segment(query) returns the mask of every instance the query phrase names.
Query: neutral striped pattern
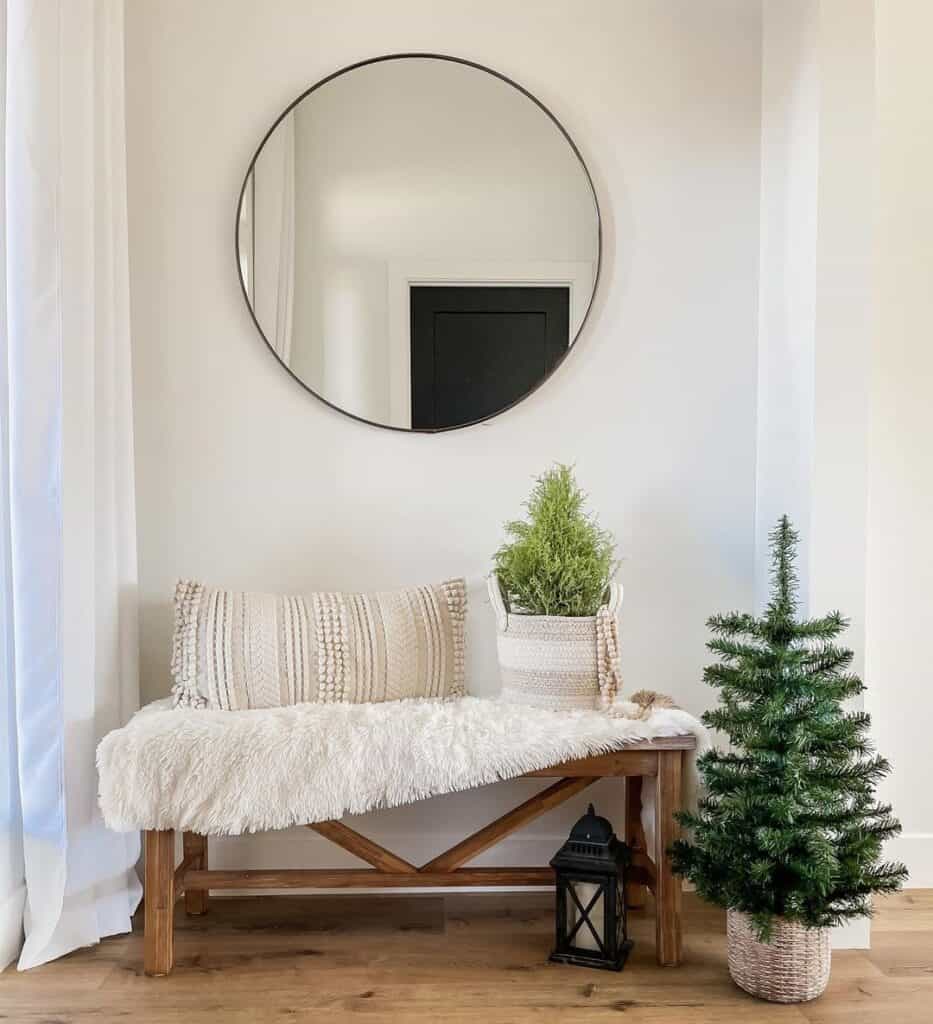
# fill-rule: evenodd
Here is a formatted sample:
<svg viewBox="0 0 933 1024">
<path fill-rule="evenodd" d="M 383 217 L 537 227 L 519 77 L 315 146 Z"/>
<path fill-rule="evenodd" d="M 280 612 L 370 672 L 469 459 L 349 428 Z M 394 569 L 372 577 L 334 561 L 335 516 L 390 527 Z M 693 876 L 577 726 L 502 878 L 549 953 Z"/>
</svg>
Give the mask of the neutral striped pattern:
<svg viewBox="0 0 933 1024">
<path fill-rule="evenodd" d="M 608 708 L 617 695 L 619 679 L 616 617 L 621 599 L 621 587 L 611 585 L 607 601 L 596 616 L 567 617 L 514 614 L 507 609 L 497 578 L 493 574 L 488 581 L 490 599 L 496 614 L 498 629 L 497 645 L 502 685 L 502 701 L 556 710 Z"/>
<path fill-rule="evenodd" d="M 466 606 L 465 581 L 459 578 L 436 585 L 376 594 L 315 593 L 308 596 L 283 596 L 208 588 L 194 581 L 180 581 L 176 587 L 172 669 L 176 704 L 231 710 L 274 707 L 309 702 L 365 703 L 416 697 L 462 696 L 464 692 L 464 625 Z"/>
<path fill-rule="evenodd" d="M 594 708 L 598 701 L 598 639 L 595 617 L 578 617 L 572 618 L 511 615 L 507 632 L 498 634 L 498 647 L 503 699 L 512 702 L 556 709 Z"/>
</svg>

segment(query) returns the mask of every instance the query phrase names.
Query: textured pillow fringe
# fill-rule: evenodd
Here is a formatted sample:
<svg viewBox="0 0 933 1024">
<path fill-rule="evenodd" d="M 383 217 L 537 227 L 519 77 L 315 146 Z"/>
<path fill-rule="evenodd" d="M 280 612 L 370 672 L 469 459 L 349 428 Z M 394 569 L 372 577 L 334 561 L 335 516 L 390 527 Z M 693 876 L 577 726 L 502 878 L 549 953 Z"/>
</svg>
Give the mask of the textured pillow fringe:
<svg viewBox="0 0 933 1024">
<path fill-rule="evenodd" d="M 467 595 L 465 581 L 463 577 L 443 582 L 442 586 L 452 624 L 454 669 L 452 687 L 449 696 L 458 698 L 465 696 L 465 620 L 467 605 Z"/>
<path fill-rule="evenodd" d="M 204 708 L 208 700 L 199 692 L 197 676 L 197 645 L 198 611 L 204 589 L 202 584 L 188 580 L 179 580 L 176 586 L 174 601 L 174 625 L 171 670 L 174 683 L 172 690 L 175 707 L 185 707 Z"/>
</svg>

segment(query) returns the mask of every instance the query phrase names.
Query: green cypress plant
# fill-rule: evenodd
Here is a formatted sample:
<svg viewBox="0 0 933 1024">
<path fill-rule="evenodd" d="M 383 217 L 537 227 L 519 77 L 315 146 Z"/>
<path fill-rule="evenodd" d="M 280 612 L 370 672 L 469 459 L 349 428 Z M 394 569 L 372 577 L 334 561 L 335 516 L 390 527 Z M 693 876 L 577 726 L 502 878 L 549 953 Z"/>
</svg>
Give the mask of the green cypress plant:
<svg viewBox="0 0 933 1024">
<path fill-rule="evenodd" d="M 522 614 L 576 617 L 595 615 L 602 603 L 616 566 L 614 558 L 615 546 L 611 534 L 601 528 L 593 514 L 585 511 L 586 494 L 577 485 L 571 466 L 557 464 L 538 478 L 526 504 L 528 519 L 507 522 L 505 529 L 510 538 L 494 555 L 495 569 L 501 589 L 513 611 Z"/>
<path fill-rule="evenodd" d="M 875 801 L 875 784 L 890 771 L 888 761 L 874 753 L 868 735 L 870 716 L 862 711 L 845 711 L 842 702 L 864 691 L 862 681 L 849 671 L 854 652 L 834 642 L 848 624 L 838 611 L 816 619 L 798 619 L 798 581 L 794 566 L 798 537 L 785 515 L 772 533 L 772 595 L 762 618 L 736 613 L 715 616 L 707 622 L 715 637 L 707 645 L 721 660 L 705 670 L 704 679 L 719 690 L 719 707 L 703 715 L 704 724 L 728 735 L 733 751 L 713 749 L 698 760 L 706 791 L 697 812 L 677 815 L 693 839 L 680 839 L 672 848 L 674 869 L 692 881 L 705 900 L 751 915 L 762 941 L 768 940 L 776 916 L 811 927 L 829 927 L 871 912 L 870 895 L 898 890 L 908 874 L 903 864 L 882 862 L 882 843 L 901 831 L 889 805 Z"/>
</svg>

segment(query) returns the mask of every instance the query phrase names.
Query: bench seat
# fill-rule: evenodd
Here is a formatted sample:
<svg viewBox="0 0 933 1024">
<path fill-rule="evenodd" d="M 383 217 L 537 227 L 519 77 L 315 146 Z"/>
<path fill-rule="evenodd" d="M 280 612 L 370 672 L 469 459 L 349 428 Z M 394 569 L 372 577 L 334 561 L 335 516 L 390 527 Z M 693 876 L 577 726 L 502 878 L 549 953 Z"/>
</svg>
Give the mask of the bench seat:
<svg viewBox="0 0 933 1024">
<path fill-rule="evenodd" d="M 673 812 L 694 802 L 696 753 L 708 745 L 707 733 L 695 718 L 677 709 L 656 709 L 647 720 L 614 717 L 598 711 L 554 712 L 474 698 L 452 701 L 418 700 L 372 705 L 313 705 L 242 712 L 171 709 L 164 701 L 141 710 L 124 728 L 107 735 L 98 748 L 101 809 L 109 827 L 146 832 L 146 973 L 161 976 L 173 967 L 173 905 L 183 896 L 188 913 L 205 913 L 210 891 L 268 888 L 382 888 L 553 885 L 552 871 L 545 866 L 474 868 L 468 862 L 509 834 L 605 777 L 625 779 L 624 800 L 620 800 L 625 837 L 636 850 L 628 895 L 633 907 L 642 903 L 646 887 L 655 895 L 658 962 L 675 966 L 681 959 L 680 888 L 664 852 L 676 834 Z M 350 828 L 341 817 L 521 777 L 557 781 L 426 864 L 417 867 Z M 211 870 L 208 865 L 208 837 L 295 827 L 307 825 L 370 866 L 356 869 Z M 176 866 L 175 831 L 183 832 L 182 861 Z"/>
</svg>

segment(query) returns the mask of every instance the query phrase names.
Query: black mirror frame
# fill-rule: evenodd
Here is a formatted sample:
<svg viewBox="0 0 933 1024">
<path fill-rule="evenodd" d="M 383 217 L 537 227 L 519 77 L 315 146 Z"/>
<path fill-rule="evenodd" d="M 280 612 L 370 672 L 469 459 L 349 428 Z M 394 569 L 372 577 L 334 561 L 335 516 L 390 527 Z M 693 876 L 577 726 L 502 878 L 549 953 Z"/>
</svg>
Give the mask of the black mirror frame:
<svg viewBox="0 0 933 1024">
<path fill-rule="evenodd" d="M 504 74 L 479 63 L 467 59 L 444 54 L 425 52 L 404 52 L 383 55 L 366 59 L 344 67 L 319 80 L 293 100 L 281 113 L 262 138 L 248 165 L 237 201 L 235 213 L 234 256 L 241 292 L 253 323 L 261 338 L 280 366 L 305 390 L 325 405 L 347 417 L 372 426 L 408 434 L 434 434 L 463 429 L 487 422 L 513 408 L 534 394 L 559 370 L 579 339 L 591 313 L 601 275 L 603 242 L 601 209 L 593 179 L 578 147 L 563 125 L 547 106 L 532 93 Z M 566 350 L 549 372 L 521 397 L 486 417 L 449 427 L 422 428 L 402 427 L 370 420 L 344 409 L 325 398 L 294 373 L 280 357 L 266 336 L 255 315 L 241 270 L 239 238 L 241 210 L 245 193 L 258 157 L 267 141 L 285 117 L 304 99 L 330 81 L 365 66 L 403 59 L 433 59 L 459 64 L 487 73 L 509 85 L 533 102 L 551 121 L 569 145 L 583 171 L 592 196 L 597 220 L 597 247 L 596 270 L 588 303 L 579 327 Z"/>
</svg>

